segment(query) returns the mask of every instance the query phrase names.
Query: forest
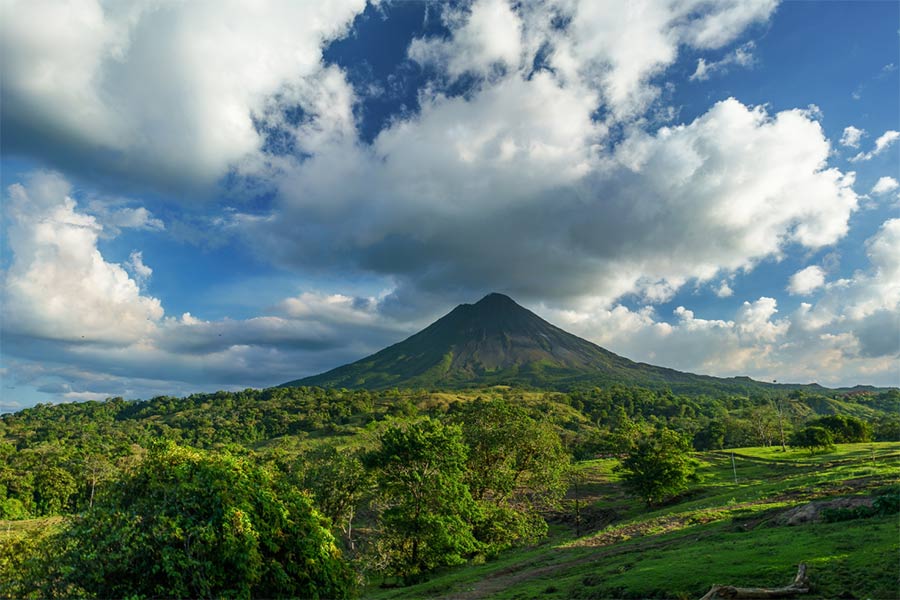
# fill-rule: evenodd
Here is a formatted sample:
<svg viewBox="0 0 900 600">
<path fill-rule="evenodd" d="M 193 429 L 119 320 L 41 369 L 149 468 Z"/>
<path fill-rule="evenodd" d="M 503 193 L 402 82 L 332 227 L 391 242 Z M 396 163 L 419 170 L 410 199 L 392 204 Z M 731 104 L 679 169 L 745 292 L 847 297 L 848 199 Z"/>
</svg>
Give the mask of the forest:
<svg viewBox="0 0 900 600">
<path fill-rule="evenodd" d="M 577 492 L 580 467 L 599 459 L 613 461 L 622 488 L 649 511 L 668 505 L 701 483 L 696 452 L 753 446 L 816 455 L 834 450 L 835 445 L 900 440 L 900 394 L 897 390 L 827 395 L 795 390 L 783 395 L 680 396 L 668 391 L 616 385 L 563 393 L 499 387 L 454 392 L 419 390 L 354 391 L 303 387 L 286 387 L 149 399 L 40 405 L 0 417 L 0 518 L 10 531 L 15 523 L 41 522 L 45 527 L 0 538 L 0 597 L 354 597 L 367 588 L 415 586 L 445 568 L 494 560 L 510 549 L 532 547 L 548 537 L 555 520 L 581 524 Z"/>
</svg>

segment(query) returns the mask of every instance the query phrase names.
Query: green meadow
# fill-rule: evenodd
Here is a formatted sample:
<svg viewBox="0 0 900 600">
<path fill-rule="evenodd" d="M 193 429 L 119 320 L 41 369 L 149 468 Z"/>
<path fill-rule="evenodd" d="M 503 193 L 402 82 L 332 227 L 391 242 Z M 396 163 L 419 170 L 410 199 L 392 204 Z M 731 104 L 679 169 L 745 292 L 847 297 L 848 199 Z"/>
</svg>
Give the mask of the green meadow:
<svg viewBox="0 0 900 600">
<path fill-rule="evenodd" d="M 843 521 L 784 525 L 781 520 L 791 509 L 837 498 L 900 494 L 900 443 L 840 444 L 834 452 L 820 454 L 769 447 L 743 448 L 730 451 L 698 453 L 700 482 L 668 506 L 647 512 L 642 504 L 624 494 L 614 469 L 615 459 L 585 461 L 576 465 L 582 477 L 577 498 L 580 526 L 575 517 L 576 498 L 570 489 L 564 511 L 554 517 L 551 536 L 540 545 L 512 550 L 484 563 L 444 570 L 418 585 L 393 588 L 373 582 L 364 590 L 364 597 L 383 600 L 431 597 L 460 598 L 699 598 L 714 584 L 769 587 L 783 586 L 793 579 L 799 563 L 807 563 L 812 589 L 807 598 L 896 598 L 900 589 L 899 548 L 900 526 L 897 515 L 859 517 Z"/>
</svg>

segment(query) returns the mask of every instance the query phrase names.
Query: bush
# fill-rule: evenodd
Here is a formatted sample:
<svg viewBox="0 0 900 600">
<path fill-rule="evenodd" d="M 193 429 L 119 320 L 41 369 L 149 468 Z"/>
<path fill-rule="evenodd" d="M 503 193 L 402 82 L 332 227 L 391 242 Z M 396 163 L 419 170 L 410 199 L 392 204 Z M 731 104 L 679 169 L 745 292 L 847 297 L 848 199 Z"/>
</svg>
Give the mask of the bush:
<svg viewBox="0 0 900 600">
<path fill-rule="evenodd" d="M 340 556 L 330 533 L 323 527 L 324 520 L 312 507 L 310 498 L 293 488 L 278 488 L 267 471 L 234 456 L 209 454 L 168 444 L 155 447 L 134 472 L 117 480 L 87 513 L 75 518 L 53 542 L 61 552 L 55 564 L 46 565 L 46 579 L 35 583 L 42 596 L 155 597 L 260 597 L 297 596 L 309 598 L 337 598 L 351 596 L 354 576 Z"/>
<path fill-rule="evenodd" d="M 878 516 L 885 516 L 900 513 L 900 486 L 892 486 L 882 491 L 878 494 L 873 502 L 873 509 Z"/>
<path fill-rule="evenodd" d="M 0 501 L 0 519 L 17 520 L 28 518 L 28 512 L 21 501 L 16 498 L 7 498 Z"/>
<path fill-rule="evenodd" d="M 697 464 L 690 456 L 691 445 L 683 435 L 664 427 L 638 440 L 617 469 L 623 472 L 623 481 L 625 486 L 632 494 L 641 498 L 650 506 L 657 505 L 670 498 L 687 488 L 689 482 L 696 479 L 694 472 Z"/>
</svg>

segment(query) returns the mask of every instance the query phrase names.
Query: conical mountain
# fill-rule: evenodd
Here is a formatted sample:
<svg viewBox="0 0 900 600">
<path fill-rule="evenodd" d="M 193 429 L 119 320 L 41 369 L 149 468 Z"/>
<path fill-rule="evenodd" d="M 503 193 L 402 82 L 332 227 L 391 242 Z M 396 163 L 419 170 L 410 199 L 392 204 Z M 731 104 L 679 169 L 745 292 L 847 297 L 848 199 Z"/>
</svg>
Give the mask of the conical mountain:
<svg viewBox="0 0 900 600">
<path fill-rule="evenodd" d="M 395 387 L 406 388 L 456 388 L 498 385 L 516 385 L 547 389 L 568 389 L 576 387 L 618 383 L 686 391 L 749 391 L 754 388 L 772 386 L 744 378 L 724 379 L 691 374 L 631 361 L 599 346 L 556 327 L 502 294 L 492 293 L 474 304 L 463 304 L 415 335 L 363 359 L 321 374 L 290 382 L 283 385 L 379 389 Z"/>
</svg>

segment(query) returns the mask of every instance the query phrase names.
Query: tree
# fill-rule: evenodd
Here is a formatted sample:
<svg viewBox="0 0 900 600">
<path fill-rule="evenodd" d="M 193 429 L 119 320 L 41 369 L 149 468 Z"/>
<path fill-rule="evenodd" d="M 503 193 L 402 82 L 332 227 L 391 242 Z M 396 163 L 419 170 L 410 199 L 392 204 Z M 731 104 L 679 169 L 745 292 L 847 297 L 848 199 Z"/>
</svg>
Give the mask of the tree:
<svg viewBox="0 0 900 600">
<path fill-rule="evenodd" d="M 693 443 L 694 447 L 698 450 L 709 450 L 722 449 L 725 444 L 725 438 L 727 431 L 726 423 L 719 419 L 711 419 L 706 425 L 701 428 L 694 434 Z"/>
<path fill-rule="evenodd" d="M 808 449 L 811 455 L 817 450 L 824 452 L 830 451 L 835 449 L 833 436 L 829 430 L 818 426 L 809 426 L 794 432 L 790 440 L 790 446 Z"/>
<path fill-rule="evenodd" d="M 478 400 L 462 408 L 456 419 L 462 425 L 464 438 L 469 448 L 465 478 L 473 498 L 480 506 L 479 517 L 473 526 L 476 538 L 493 552 L 519 542 L 534 541 L 546 533 L 547 525 L 540 512 L 555 505 L 566 492 L 566 475 L 569 459 L 562 446 L 559 436 L 550 424 L 531 418 L 521 406 L 499 399 L 488 401 Z"/>
<path fill-rule="evenodd" d="M 46 466 L 37 470 L 34 479 L 34 489 L 35 505 L 39 515 L 54 515 L 62 513 L 68 509 L 70 499 L 77 493 L 77 483 L 69 472 L 57 466 Z"/>
<path fill-rule="evenodd" d="M 687 488 L 689 482 L 695 479 L 696 461 L 690 457 L 691 445 L 684 436 L 667 428 L 663 428 L 639 438 L 617 469 L 623 473 L 622 477 L 624 485 L 629 492 L 641 498 L 650 506 L 657 505 Z"/>
<path fill-rule="evenodd" d="M 307 463 L 303 478 L 303 486 L 313 494 L 317 507 L 323 515 L 330 519 L 333 525 L 339 527 L 349 548 L 354 549 L 352 534 L 352 521 L 358 504 L 371 487 L 371 476 L 365 469 L 358 454 L 338 451 L 334 446 L 323 446 L 304 457 Z"/>
<path fill-rule="evenodd" d="M 753 426 L 756 436 L 756 441 L 759 445 L 770 446 L 778 433 L 780 424 L 779 419 L 780 416 L 776 408 L 770 404 L 764 404 L 756 407 L 750 411 L 750 421 Z"/>
<path fill-rule="evenodd" d="M 407 578 L 442 565 L 458 564 L 477 547 L 471 526 L 475 504 L 464 481 L 467 452 L 459 426 L 443 424 L 428 417 L 416 423 L 390 426 L 380 437 L 381 446 L 366 457 L 368 465 L 374 468 L 383 511 L 380 518 L 380 531 L 376 541 L 375 555 L 376 567 L 389 573 Z"/>
<path fill-rule="evenodd" d="M 155 447 L 133 472 L 116 480 L 110 489 L 96 497 L 93 509 L 74 519 L 54 543 L 63 550 L 56 565 L 48 565 L 47 579 L 42 585 L 42 595 L 95 595 L 101 597 L 256 597 L 295 596 L 314 598 L 348 597 L 353 592 L 353 576 L 308 497 L 293 488 L 280 488 L 266 471 L 241 458 L 226 454 L 209 454 L 168 444 Z"/>
<path fill-rule="evenodd" d="M 809 422 L 807 425 L 825 428 L 832 434 L 835 443 L 853 443 L 870 441 L 872 436 L 869 424 L 859 418 L 847 415 L 836 414 L 820 417 Z"/>
</svg>

